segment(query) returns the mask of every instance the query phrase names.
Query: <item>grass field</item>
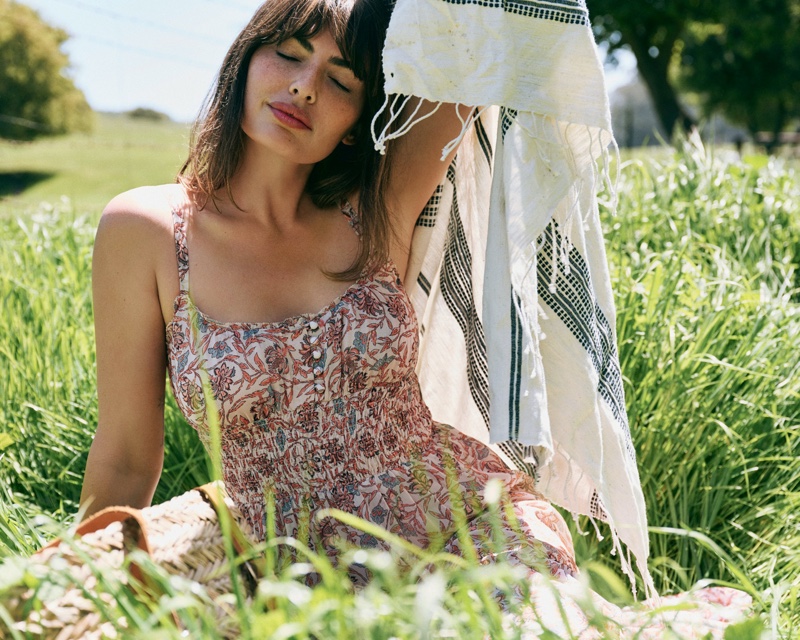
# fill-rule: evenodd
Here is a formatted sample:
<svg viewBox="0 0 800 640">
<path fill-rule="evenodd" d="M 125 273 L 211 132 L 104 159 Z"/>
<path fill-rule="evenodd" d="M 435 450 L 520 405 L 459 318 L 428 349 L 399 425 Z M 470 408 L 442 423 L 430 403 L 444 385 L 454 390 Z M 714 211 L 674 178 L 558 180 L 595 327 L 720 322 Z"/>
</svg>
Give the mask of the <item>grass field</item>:
<svg viewBox="0 0 800 640">
<path fill-rule="evenodd" d="M 794 167 L 758 156 L 743 161 L 687 144 L 681 151 L 636 154 L 624 163 L 617 217 L 606 216 L 607 247 L 617 299 L 619 348 L 629 413 L 652 530 L 652 570 L 659 589 L 675 593 L 704 578 L 730 582 L 753 592 L 762 624 L 771 637 L 800 638 L 800 270 L 800 180 Z M 104 116 L 96 134 L 20 146 L 0 145 L 0 181 L 10 173 L 36 172 L 49 176 L 0 201 L 0 479 L 0 595 L 24 582 L 45 583 L 47 579 L 26 574 L 23 556 L 41 545 L 48 535 L 43 517 L 68 518 L 76 509 L 84 465 L 96 418 L 90 290 L 90 259 L 94 225 L 103 204 L 115 193 L 139 184 L 170 181 L 183 158 L 186 130 L 184 126 L 143 124 Z M 286 575 L 278 585 L 263 585 L 256 605 L 239 609 L 242 627 L 253 637 L 429 638 L 418 619 L 432 620 L 433 637 L 508 638 L 486 598 L 490 584 L 514 579 L 505 574 L 479 575 L 470 567 L 441 568 L 440 582 L 420 584 L 373 558 L 381 576 L 373 590 L 355 596 L 335 576 L 314 592 L 304 591 Z M 203 483 L 210 475 L 199 444 L 170 399 L 167 408 L 166 459 L 156 502 Z M 160 627 L 170 606 L 193 621 L 199 608 L 196 597 L 170 583 L 164 587 L 171 595 L 154 610 L 133 605 L 141 633 Z M 602 564 L 616 569 L 608 543 L 575 534 L 578 557 L 605 596 L 616 597 Z M 191 637 L 219 637 L 201 617 Z M 740 628 L 731 638 L 759 638 L 759 626 Z M 121 602 L 127 602 L 116 584 L 109 585 Z M 165 624 L 162 637 L 175 637 Z"/>
<path fill-rule="evenodd" d="M 171 182 L 185 159 L 190 125 L 171 122 L 155 122 L 111 114 L 97 114 L 95 127 L 92 133 L 59 137 L 31 143 L 11 143 L 0 140 L 0 210 L 4 214 L 18 214 L 36 208 L 42 203 L 58 206 L 65 197 L 74 211 L 99 211 L 116 194 L 137 186 Z"/>
</svg>

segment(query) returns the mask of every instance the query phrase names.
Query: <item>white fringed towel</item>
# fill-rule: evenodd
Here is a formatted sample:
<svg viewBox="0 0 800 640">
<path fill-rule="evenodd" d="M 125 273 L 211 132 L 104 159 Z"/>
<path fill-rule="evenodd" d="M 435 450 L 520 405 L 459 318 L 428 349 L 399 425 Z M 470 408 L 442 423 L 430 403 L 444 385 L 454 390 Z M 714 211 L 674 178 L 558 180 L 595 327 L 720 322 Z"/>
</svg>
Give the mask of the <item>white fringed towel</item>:
<svg viewBox="0 0 800 640">
<path fill-rule="evenodd" d="M 608 521 L 618 551 L 623 542 L 633 554 L 647 591 L 654 591 L 647 567 L 649 548 L 645 507 L 628 426 L 615 337 L 615 313 L 595 194 L 608 167 L 608 148 L 613 142 L 604 78 L 583 1 L 465 0 L 396 0 L 383 55 L 387 94 L 418 96 L 434 102 L 486 106 L 465 124 L 457 157 L 417 223 L 406 282 L 421 324 L 422 338 L 418 370 L 423 394 L 436 419 L 493 445 L 506 461 L 535 475 L 542 493 L 569 511 Z M 374 130 L 377 149 L 397 135 Z M 634 580 L 630 555 L 620 553 L 624 571 Z M 403 102 L 397 99 L 392 112 L 399 115 Z M 411 122 L 393 124 L 406 131 Z"/>
</svg>

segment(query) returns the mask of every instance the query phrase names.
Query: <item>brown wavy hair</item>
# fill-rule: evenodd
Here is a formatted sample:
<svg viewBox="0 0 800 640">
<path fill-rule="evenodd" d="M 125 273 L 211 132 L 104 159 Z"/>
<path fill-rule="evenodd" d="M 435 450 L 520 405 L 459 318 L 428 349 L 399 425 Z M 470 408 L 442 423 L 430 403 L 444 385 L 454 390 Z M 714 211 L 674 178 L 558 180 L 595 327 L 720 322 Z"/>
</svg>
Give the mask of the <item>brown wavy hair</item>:
<svg viewBox="0 0 800 640">
<path fill-rule="evenodd" d="M 217 192 L 224 188 L 233 202 L 230 181 L 242 162 L 245 136 L 241 127 L 248 67 L 255 51 L 263 45 L 275 44 L 294 37 L 310 39 L 327 28 L 356 76 L 365 85 L 365 102 L 363 111 L 354 129 L 355 145 L 339 144 L 331 154 L 314 166 L 305 189 L 316 206 L 323 208 L 341 205 L 348 198 L 358 193 L 361 224 L 361 250 L 354 263 L 345 271 L 328 275 L 339 280 L 355 280 L 369 266 L 381 263 L 387 259 L 391 225 L 384 197 L 389 158 L 374 151 L 370 130 L 372 118 L 384 101 L 381 54 L 391 11 L 391 0 L 267 0 L 256 12 L 232 44 L 223 62 L 216 81 L 193 128 L 188 157 L 178 174 L 178 179 L 194 195 L 203 201 L 214 200 Z"/>
</svg>

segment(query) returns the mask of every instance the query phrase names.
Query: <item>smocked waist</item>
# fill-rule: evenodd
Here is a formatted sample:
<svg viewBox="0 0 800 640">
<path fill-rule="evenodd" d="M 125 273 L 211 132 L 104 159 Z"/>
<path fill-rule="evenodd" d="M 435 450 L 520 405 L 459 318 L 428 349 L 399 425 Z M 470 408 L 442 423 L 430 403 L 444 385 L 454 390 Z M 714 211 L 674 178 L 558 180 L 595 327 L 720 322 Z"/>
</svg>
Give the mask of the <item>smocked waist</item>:
<svg viewBox="0 0 800 640">
<path fill-rule="evenodd" d="M 255 493 L 262 496 L 265 485 L 272 486 L 278 492 L 300 495 L 358 481 L 415 458 L 427 447 L 431 438 L 431 415 L 421 397 L 416 377 L 412 375 L 398 382 L 369 388 L 346 397 L 307 403 L 280 415 L 242 424 L 223 425 L 222 450 L 226 484 L 232 492 Z"/>
</svg>

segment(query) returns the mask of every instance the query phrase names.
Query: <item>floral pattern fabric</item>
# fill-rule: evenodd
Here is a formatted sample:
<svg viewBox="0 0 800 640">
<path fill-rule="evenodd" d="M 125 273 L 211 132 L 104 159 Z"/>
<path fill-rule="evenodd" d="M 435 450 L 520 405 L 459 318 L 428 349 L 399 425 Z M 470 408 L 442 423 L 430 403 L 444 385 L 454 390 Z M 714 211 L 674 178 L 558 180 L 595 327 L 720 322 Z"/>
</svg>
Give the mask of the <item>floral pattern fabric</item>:
<svg viewBox="0 0 800 640">
<path fill-rule="evenodd" d="M 181 410 L 209 447 L 208 413 L 213 410 L 219 416 L 225 486 L 259 539 L 265 536 L 265 488 L 272 490 L 276 504 L 277 534 L 297 536 L 314 511 L 333 506 L 371 521 L 425 548 L 436 538 L 444 543 L 454 534 L 455 523 L 448 482 L 456 487 L 468 519 L 481 512 L 484 488 L 491 478 L 498 478 L 519 505 L 527 536 L 550 549 L 553 575 L 575 575 L 571 538 L 562 518 L 536 490 L 531 477 L 509 469 L 491 450 L 448 426 L 435 423 L 421 397 L 415 371 L 419 335 L 413 310 L 394 266 L 390 262 L 364 276 L 318 313 L 293 317 L 277 323 L 228 323 L 215 321 L 193 305 L 188 287 L 189 261 L 186 243 L 186 219 L 191 210 L 176 209 L 173 214 L 181 288 L 174 305 L 175 315 L 167 328 L 168 360 L 173 391 Z M 310 532 L 310 544 L 334 556 L 337 537 L 365 547 L 382 546 L 380 541 L 329 518 Z M 209 410 L 204 400 L 203 379 L 207 382 L 216 405 Z"/>
<path fill-rule="evenodd" d="M 485 492 L 490 480 L 498 479 L 512 508 L 503 512 L 504 558 L 537 572 L 543 569 L 566 585 L 577 577 L 572 541 L 564 519 L 537 491 L 531 476 L 509 469 L 491 449 L 453 428 L 434 422 L 421 396 L 415 372 L 419 335 L 414 312 L 397 271 L 391 261 L 368 272 L 319 312 L 292 317 L 277 323 L 216 322 L 194 305 L 189 293 L 189 257 L 186 232 L 194 207 L 175 207 L 173 215 L 180 288 L 166 332 L 170 381 L 178 405 L 207 448 L 210 444 L 209 420 L 216 414 L 220 427 L 224 485 L 258 538 L 266 537 L 265 491 L 275 497 L 275 533 L 306 539 L 310 547 L 335 559 L 340 540 L 362 547 L 384 547 L 384 542 L 332 518 L 314 519 L 319 509 L 336 508 L 369 520 L 421 547 L 436 545 L 456 554 L 462 551 L 456 534 L 457 513 L 463 510 L 482 563 L 491 561 L 498 554 L 487 551 L 490 531 Z M 361 585 L 369 579 L 365 569 L 355 566 L 349 568 L 353 581 Z M 207 407 L 203 387 L 207 383 L 214 406 Z M 353 209 L 344 207 L 356 231 L 358 227 Z"/>
</svg>

